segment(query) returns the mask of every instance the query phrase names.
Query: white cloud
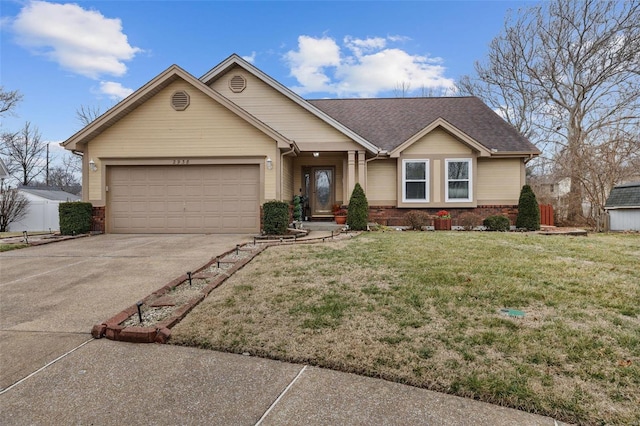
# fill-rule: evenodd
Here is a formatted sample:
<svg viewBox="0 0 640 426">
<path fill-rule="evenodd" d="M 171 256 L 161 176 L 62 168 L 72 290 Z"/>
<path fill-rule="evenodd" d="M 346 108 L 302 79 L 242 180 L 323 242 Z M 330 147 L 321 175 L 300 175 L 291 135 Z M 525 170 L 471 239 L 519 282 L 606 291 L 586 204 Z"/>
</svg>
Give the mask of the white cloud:
<svg viewBox="0 0 640 426">
<path fill-rule="evenodd" d="M 254 63 L 256 56 L 256 52 L 254 51 L 252 51 L 251 55 L 247 56 L 242 56 L 242 60 L 243 59 L 248 62 L 252 64 Z"/>
<path fill-rule="evenodd" d="M 86 10 L 75 4 L 57 4 L 40 1 L 32 1 L 23 8 L 13 22 L 12 26 L 19 44 L 47 57 L 64 68 L 78 74 L 97 79 L 102 73 L 117 76 L 123 76 L 127 69 L 124 62 L 132 59 L 142 50 L 129 44 L 127 37 L 122 31 L 122 25 L 120 19 L 107 18 L 97 11 Z"/>
<path fill-rule="evenodd" d="M 133 93 L 132 89 L 124 87 L 118 82 L 105 81 L 101 81 L 99 88 L 99 93 L 107 95 L 112 99 L 118 101 L 128 96 Z"/>
<path fill-rule="evenodd" d="M 325 68 L 330 67 L 336 67 L 340 65 L 340 48 L 334 40 L 326 37 L 320 38 L 314 38 L 302 35 L 298 39 L 298 51 L 290 51 L 286 53 L 285 58 L 291 70 L 291 75 L 295 77 L 302 86 L 295 89 L 302 93 L 313 92 L 330 91 L 331 80 L 325 73 Z"/>
<path fill-rule="evenodd" d="M 298 50 L 291 50 L 285 54 L 285 60 L 290 68 L 292 76 L 296 78 L 300 86 L 292 88 L 300 94 L 323 92 L 344 96 L 372 97 L 384 92 L 392 91 L 402 84 L 409 86 L 411 91 L 418 94 L 423 90 L 451 92 L 455 90 L 454 80 L 446 77 L 442 59 L 419 55 L 413 55 L 401 49 L 389 46 L 390 43 L 407 41 L 406 37 L 399 36 L 359 38 L 348 36 L 343 39 L 344 46 L 342 49 L 335 40 L 327 37 L 317 38 L 301 35 L 298 39 Z"/>
</svg>

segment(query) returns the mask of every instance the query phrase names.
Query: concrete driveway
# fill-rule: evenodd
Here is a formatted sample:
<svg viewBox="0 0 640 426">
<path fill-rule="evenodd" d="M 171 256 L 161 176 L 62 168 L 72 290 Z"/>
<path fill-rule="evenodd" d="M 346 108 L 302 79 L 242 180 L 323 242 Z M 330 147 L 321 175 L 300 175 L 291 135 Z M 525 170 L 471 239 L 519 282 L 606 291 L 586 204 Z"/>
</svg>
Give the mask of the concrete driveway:
<svg viewBox="0 0 640 426">
<path fill-rule="evenodd" d="M 7 252 L 0 254 L 0 390 L 3 389 L 90 338 L 91 327 L 124 309 L 181 274 L 194 269 L 239 243 L 251 241 L 248 235 L 121 235 L 110 234 L 83 238 Z"/>
</svg>

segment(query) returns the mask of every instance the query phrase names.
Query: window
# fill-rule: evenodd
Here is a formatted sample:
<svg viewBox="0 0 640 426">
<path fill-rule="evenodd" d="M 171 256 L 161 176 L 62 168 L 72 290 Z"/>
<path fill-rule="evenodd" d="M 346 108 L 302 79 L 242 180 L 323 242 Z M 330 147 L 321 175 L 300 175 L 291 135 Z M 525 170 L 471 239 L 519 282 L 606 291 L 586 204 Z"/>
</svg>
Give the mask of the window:
<svg viewBox="0 0 640 426">
<path fill-rule="evenodd" d="M 471 179 L 472 173 L 472 159 L 445 159 L 446 167 L 446 202 L 467 202 L 472 201 L 472 183 Z"/>
<path fill-rule="evenodd" d="M 429 183 L 428 179 L 429 173 L 429 160 L 403 160 L 403 174 L 402 178 L 403 182 L 403 202 L 429 202 Z"/>
</svg>

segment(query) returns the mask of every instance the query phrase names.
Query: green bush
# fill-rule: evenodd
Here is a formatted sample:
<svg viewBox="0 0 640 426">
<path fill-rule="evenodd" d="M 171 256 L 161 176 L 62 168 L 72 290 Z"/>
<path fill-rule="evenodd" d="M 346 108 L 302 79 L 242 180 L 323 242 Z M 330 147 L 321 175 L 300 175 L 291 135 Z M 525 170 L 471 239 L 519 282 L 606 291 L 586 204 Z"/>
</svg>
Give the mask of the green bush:
<svg viewBox="0 0 640 426">
<path fill-rule="evenodd" d="M 286 234 L 289 221 L 289 207 L 288 203 L 280 201 L 270 201 L 263 204 L 263 230 L 266 235 L 282 235 Z"/>
<path fill-rule="evenodd" d="M 510 222 L 508 217 L 500 215 L 492 215 L 483 220 L 483 225 L 490 231 L 510 231 Z"/>
<path fill-rule="evenodd" d="M 59 204 L 59 217 L 60 231 L 62 235 L 74 235 L 87 233 L 91 231 L 92 219 L 92 204 L 87 202 L 67 202 Z"/>
<path fill-rule="evenodd" d="M 518 207 L 518 213 L 516 221 L 516 228 L 521 229 L 525 229 L 530 231 L 539 230 L 540 228 L 540 212 L 538 203 L 535 194 L 529 185 L 524 185 L 521 190 Z"/>
<path fill-rule="evenodd" d="M 359 183 L 356 183 L 349 202 L 347 217 L 347 224 L 351 230 L 367 230 L 369 209 L 367 199 L 363 189 L 362 188 Z"/>
<path fill-rule="evenodd" d="M 404 217 L 409 226 L 414 230 L 421 230 L 425 226 L 429 226 L 431 223 L 431 216 L 427 212 L 418 210 L 412 210 L 407 212 Z"/>
<path fill-rule="evenodd" d="M 293 197 L 293 219 L 297 221 L 301 221 L 302 219 L 302 208 L 301 197 L 297 195 Z"/>
</svg>

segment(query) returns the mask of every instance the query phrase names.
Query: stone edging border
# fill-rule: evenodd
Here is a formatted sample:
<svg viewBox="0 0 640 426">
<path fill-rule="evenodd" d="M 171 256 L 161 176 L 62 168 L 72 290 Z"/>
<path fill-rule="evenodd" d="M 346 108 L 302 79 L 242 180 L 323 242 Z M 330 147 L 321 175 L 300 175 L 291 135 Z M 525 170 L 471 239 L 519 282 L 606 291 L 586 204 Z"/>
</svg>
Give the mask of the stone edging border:
<svg viewBox="0 0 640 426">
<path fill-rule="evenodd" d="M 91 333 L 94 338 L 106 338 L 112 340 L 136 343 L 166 343 L 170 336 L 172 327 L 179 322 L 213 290 L 224 282 L 234 273 L 243 267 L 270 245 L 264 245 L 253 252 L 247 257 L 234 262 L 233 266 L 214 278 L 206 287 L 201 290 L 199 295 L 191 299 L 175 311 L 167 318 L 150 327 L 144 327 L 134 326 L 126 327 L 119 325 L 131 316 L 137 313 L 137 305 L 132 305 L 104 322 L 93 326 Z M 183 274 L 141 300 L 145 304 L 151 300 L 168 293 L 174 287 L 188 280 L 187 274 Z M 192 274 L 192 278 L 206 278 L 208 274 L 200 274 L 201 271 L 216 263 L 218 258 L 222 258 L 233 253 L 238 249 L 233 248 L 202 265 Z M 247 244 L 237 246 L 241 248 Z"/>
<path fill-rule="evenodd" d="M 235 262 L 233 266 L 214 278 L 206 287 L 202 289 L 199 295 L 193 298 L 176 310 L 167 318 L 150 327 L 131 326 L 127 327 L 119 325 L 137 312 L 137 305 L 135 304 L 127 308 L 105 321 L 92 327 L 91 334 L 96 339 L 104 337 L 111 340 L 135 343 L 166 343 L 171 336 L 171 328 L 178 323 L 214 289 L 224 282 L 258 255 L 271 246 L 318 243 L 333 239 L 333 236 L 293 241 L 266 241 L 260 244 L 259 248 L 248 256 Z M 183 274 L 141 300 L 144 304 L 169 292 L 174 287 L 188 280 L 187 274 Z M 200 273 L 224 257 L 249 244 L 243 244 L 211 259 L 192 273 L 192 278 L 208 278 L 207 274 Z M 354 236 L 360 233 L 351 231 L 348 235 Z"/>
</svg>

